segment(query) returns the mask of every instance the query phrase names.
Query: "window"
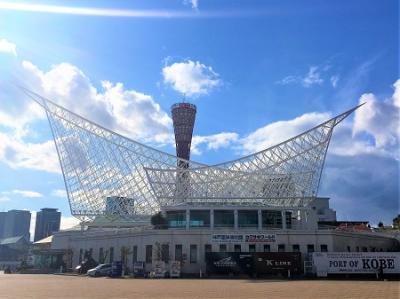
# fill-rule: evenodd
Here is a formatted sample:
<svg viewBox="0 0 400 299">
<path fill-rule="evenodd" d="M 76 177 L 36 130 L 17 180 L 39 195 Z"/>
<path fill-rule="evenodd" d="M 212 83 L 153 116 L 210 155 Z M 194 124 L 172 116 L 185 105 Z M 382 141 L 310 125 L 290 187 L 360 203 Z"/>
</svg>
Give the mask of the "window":
<svg viewBox="0 0 400 299">
<path fill-rule="evenodd" d="M 103 248 L 99 248 L 99 263 L 104 263 L 104 252 Z"/>
<path fill-rule="evenodd" d="M 220 244 L 219 249 L 220 252 L 226 252 L 227 250 L 227 245 L 225 244 Z"/>
<path fill-rule="evenodd" d="M 270 252 L 271 250 L 270 245 L 268 244 L 264 244 L 263 248 L 264 252 Z"/>
<path fill-rule="evenodd" d="M 190 210 L 190 227 L 209 227 L 210 225 L 210 211 L 208 210 Z"/>
<path fill-rule="evenodd" d="M 312 244 L 308 244 L 307 247 L 307 251 L 308 253 L 312 253 L 316 250 L 314 250 L 314 245 Z"/>
<path fill-rule="evenodd" d="M 368 252 L 368 251 L 367 247 L 362 247 L 362 252 Z"/>
<path fill-rule="evenodd" d="M 134 247 L 133 245 L 132 255 L 132 259 L 133 263 L 136 262 L 137 262 L 137 251 L 138 247 L 135 245 Z"/>
<path fill-rule="evenodd" d="M 350 252 L 351 252 L 351 247 L 349 246 L 347 246 L 347 251 Z"/>
<path fill-rule="evenodd" d="M 295 252 L 300 252 L 300 245 L 298 244 L 293 244 L 292 247 L 292 251 Z"/>
<path fill-rule="evenodd" d="M 111 264 L 114 260 L 114 248 L 112 247 L 110 247 L 109 256 L 109 261 Z"/>
<path fill-rule="evenodd" d="M 93 255 L 93 248 L 90 248 L 88 254 L 88 258 L 91 258 Z"/>
<path fill-rule="evenodd" d="M 292 227 L 292 212 L 288 211 L 286 211 L 285 214 L 286 227 L 287 229 L 291 229 Z"/>
<path fill-rule="evenodd" d="M 256 210 L 239 210 L 238 213 L 238 226 L 240 227 L 253 228 L 257 228 L 258 226 L 258 211 Z"/>
<path fill-rule="evenodd" d="M 234 226 L 234 211 L 232 210 L 214 210 L 214 227 L 229 227 L 233 228 Z"/>
<path fill-rule="evenodd" d="M 190 246 L 190 263 L 197 263 L 197 245 L 193 244 L 191 245 Z"/>
<path fill-rule="evenodd" d="M 145 250 L 146 256 L 145 261 L 146 259 L 146 263 L 152 263 L 152 245 L 146 245 Z"/>
<path fill-rule="evenodd" d="M 161 247 L 161 260 L 166 263 L 169 263 L 169 245 L 167 244 L 162 244 Z"/>
<path fill-rule="evenodd" d="M 204 249 L 204 255 L 206 256 L 207 253 L 212 251 L 212 245 L 210 244 L 205 244 Z"/>
<path fill-rule="evenodd" d="M 254 244 L 250 244 L 249 247 L 249 252 L 256 252 L 256 245 Z"/>
<path fill-rule="evenodd" d="M 183 258 L 182 249 L 182 245 L 180 244 L 176 244 L 175 247 L 175 261 L 179 261 L 182 262 Z"/>
<path fill-rule="evenodd" d="M 80 251 L 79 258 L 79 264 L 81 264 L 83 257 L 83 249 L 80 249 L 79 253 Z"/>
<path fill-rule="evenodd" d="M 234 252 L 241 252 L 241 245 L 239 244 L 235 244 L 234 247 Z"/>
<path fill-rule="evenodd" d="M 360 250 L 359 246 L 356 246 L 356 252 L 359 252 Z"/>
<path fill-rule="evenodd" d="M 265 210 L 266 211 L 262 211 L 262 224 L 263 228 L 282 228 L 282 215 L 281 211 Z"/>
<path fill-rule="evenodd" d="M 182 210 L 184 211 L 167 211 L 166 213 L 166 217 L 168 225 L 168 227 L 174 228 L 185 227 L 186 227 L 186 211 Z"/>
<path fill-rule="evenodd" d="M 328 246 L 325 244 L 321 244 L 320 246 L 321 252 L 328 252 Z"/>
<path fill-rule="evenodd" d="M 279 244 L 278 247 L 278 252 L 285 252 L 285 244 Z"/>
</svg>

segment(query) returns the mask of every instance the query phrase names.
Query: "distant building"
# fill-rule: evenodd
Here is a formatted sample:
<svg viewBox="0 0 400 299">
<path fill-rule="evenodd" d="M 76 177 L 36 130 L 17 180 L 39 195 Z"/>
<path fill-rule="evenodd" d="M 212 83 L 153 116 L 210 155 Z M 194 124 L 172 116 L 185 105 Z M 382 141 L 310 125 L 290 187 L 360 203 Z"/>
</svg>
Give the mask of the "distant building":
<svg viewBox="0 0 400 299">
<path fill-rule="evenodd" d="M 3 238 L 4 232 L 4 227 L 6 215 L 8 213 L 4 212 L 0 212 L 0 239 Z"/>
<path fill-rule="evenodd" d="M 60 228 L 61 212 L 58 212 L 57 209 L 51 208 L 44 208 L 39 212 L 37 212 L 36 216 L 36 220 L 34 240 L 35 242 L 51 235 L 55 232 L 59 231 Z"/>
<path fill-rule="evenodd" d="M 11 237 L 22 236 L 26 238 L 26 240 L 30 240 L 30 225 L 31 215 L 30 211 L 22 210 L 11 210 L 5 213 L 3 229 L 3 238 L 7 238 Z M 1 225 L 1 219 L 0 222 Z"/>
</svg>

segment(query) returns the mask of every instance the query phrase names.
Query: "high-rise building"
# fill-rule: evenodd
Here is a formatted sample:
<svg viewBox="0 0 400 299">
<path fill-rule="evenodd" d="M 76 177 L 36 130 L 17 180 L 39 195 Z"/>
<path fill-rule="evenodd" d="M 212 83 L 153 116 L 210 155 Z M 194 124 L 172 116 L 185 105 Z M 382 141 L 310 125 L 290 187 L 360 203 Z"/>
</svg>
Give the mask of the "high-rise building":
<svg viewBox="0 0 400 299">
<path fill-rule="evenodd" d="M 24 236 L 28 241 L 30 238 L 30 231 L 29 233 L 30 225 L 31 215 L 30 211 L 22 210 L 11 210 L 6 213 L 4 220 L 3 234 L 3 238 L 18 236 Z"/>
<path fill-rule="evenodd" d="M 182 159 L 189 160 L 190 158 L 190 150 L 193 131 L 195 121 L 196 111 L 196 106 L 192 104 L 188 103 L 177 103 L 172 105 L 171 109 L 174 129 L 176 146 L 176 151 L 177 157 Z M 188 168 L 188 163 L 182 162 L 178 162 L 178 167 L 183 168 Z"/>
<path fill-rule="evenodd" d="M 44 208 L 40 210 L 42 211 L 37 212 L 36 217 L 36 221 L 34 241 L 38 241 L 51 235 L 55 232 L 59 231 L 60 228 L 61 212 L 59 212 L 54 208 Z"/>
<path fill-rule="evenodd" d="M 4 232 L 4 227 L 6 215 L 8 213 L 4 212 L 0 212 L 0 239 L 3 238 Z"/>
</svg>

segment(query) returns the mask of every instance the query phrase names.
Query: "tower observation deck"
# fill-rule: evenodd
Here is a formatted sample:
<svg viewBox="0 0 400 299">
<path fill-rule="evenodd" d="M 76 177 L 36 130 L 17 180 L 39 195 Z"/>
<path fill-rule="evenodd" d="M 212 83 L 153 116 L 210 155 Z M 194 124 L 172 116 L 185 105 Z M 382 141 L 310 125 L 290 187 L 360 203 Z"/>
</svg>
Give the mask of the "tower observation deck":
<svg viewBox="0 0 400 299">
<path fill-rule="evenodd" d="M 190 150 L 192 138 L 195 119 L 197 107 L 193 104 L 183 102 L 172 105 L 171 110 L 173 122 L 175 138 L 176 148 L 176 153 L 177 157 L 182 159 L 189 160 L 190 158 Z M 188 168 L 188 163 L 181 161 L 179 161 L 177 166 L 180 168 Z"/>
</svg>

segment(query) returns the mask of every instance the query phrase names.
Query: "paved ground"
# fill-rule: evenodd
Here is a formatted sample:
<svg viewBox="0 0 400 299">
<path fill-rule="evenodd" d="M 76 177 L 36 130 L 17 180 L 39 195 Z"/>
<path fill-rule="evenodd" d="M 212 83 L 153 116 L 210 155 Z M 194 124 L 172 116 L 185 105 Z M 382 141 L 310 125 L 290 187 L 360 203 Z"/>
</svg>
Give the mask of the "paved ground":
<svg viewBox="0 0 400 299">
<path fill-rule="evenodd" d="M 158 298 L 227 298 L 231 299 L 238 298 L 332 298 L 375 298 L 396 299 L 400 298 L 400 282 L 396 281 L 311 281 L 248 280 L 208 279 L 166 279 L 162 280 L 148 279 L 120 279 L 98 278 L 54 275 L 30 275 L 13 274 L 9 275 L 0 275 L 0 298 L 69 298 Z"/>
</svg>

